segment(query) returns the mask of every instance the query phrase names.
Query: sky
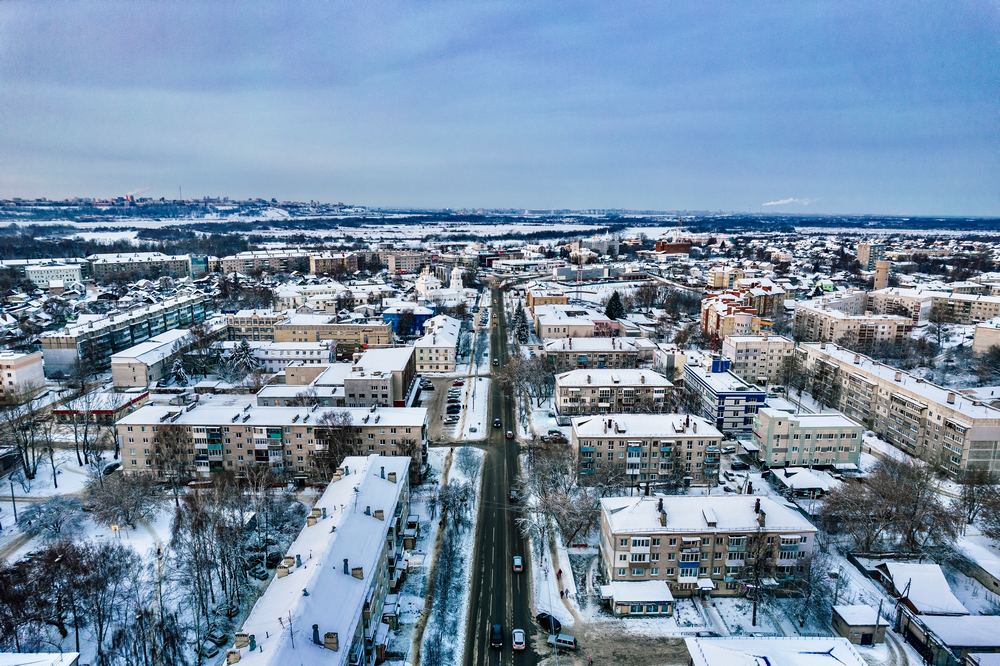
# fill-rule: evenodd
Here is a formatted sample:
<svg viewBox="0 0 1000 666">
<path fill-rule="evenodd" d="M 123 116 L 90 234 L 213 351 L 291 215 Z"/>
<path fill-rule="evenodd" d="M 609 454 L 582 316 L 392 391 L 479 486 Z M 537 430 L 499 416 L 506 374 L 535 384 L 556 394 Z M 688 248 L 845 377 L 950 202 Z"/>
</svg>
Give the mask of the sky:
<svg viewBox="0 0 1000 666">
<path fill-rule="evenodd" d="M 624 2 L 398 2 L 71 2 L 0 2 L 0 197 L 116 196 L 135 191 L 153 197 L 220 195 L 421 207 L 599 208 L 926 215 L 1000 215 L 1000 1 L 964 1 Z"/>
</svg>

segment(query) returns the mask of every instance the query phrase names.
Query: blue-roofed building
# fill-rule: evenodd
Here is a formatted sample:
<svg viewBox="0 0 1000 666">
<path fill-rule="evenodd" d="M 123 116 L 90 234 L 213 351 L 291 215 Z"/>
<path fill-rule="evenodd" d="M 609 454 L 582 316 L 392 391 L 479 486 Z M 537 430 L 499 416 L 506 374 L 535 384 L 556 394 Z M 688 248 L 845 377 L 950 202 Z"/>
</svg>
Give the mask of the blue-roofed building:
<svg viewBox="0 0 1000 666">
<path fill-rule="evenodd" d="M 398 303 L 385 308 L 382 314 L 383 321 L 390 326 L 394 333 L 399 336 L 409 336 L 419 334 L 424 328 L 424 324 L 435 315 L 434 306 L 419 305 L 415 303 Z M 402 313 L 411 312 L 413 317 L 409 319 L 410 324 L 406 324 L 406 319 Z M 400 330 L 401 321 L 405 323 Z"/>
<path fill-rule="evenodd" d="M 766 406 L 766 392 L 761 388 L 747 382 L 730 371 L 731 361 L 726 358 L 691 354 L 684 368 L 683 378 L 685 390 L 693 394 L 698 404 L 698 414 L 705 418 L 719 430 L 728 435 L 746 435 L 752 433 L 754 420 L 759 409 Z"/>
</svg>

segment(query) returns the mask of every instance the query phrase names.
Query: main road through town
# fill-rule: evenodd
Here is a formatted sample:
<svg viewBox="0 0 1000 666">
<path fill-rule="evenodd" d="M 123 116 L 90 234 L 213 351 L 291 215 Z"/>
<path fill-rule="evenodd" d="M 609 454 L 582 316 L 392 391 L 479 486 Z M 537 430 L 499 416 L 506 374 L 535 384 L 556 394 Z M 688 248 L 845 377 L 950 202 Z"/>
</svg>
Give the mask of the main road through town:
<svg viewBox="0 0 1000 666">
<path fill-rule="evenodd" d="M 508 430 L 516 432 L 514 416 L 515 406 L 510 396 L 503 394 L 496 378 L 490 384 L 490 424 L 494 418 L 501 418 L 502 427 L 492 428 L 485 446 L 482 493 L 473 561 L 473 571 L 464 664 L 489 665 L 536 664 L 538 660 L 532 649 L 532 637 L 536 635 L 536 628 L 532 620 L 530 601 L 531 578 L 526 541 L 515 524 L 516 506 L 509 503 L 509 492 L 517 479 L 519 446 L 516 440 L 507 440 L 505 434 Z M 494 374 L 507 362 L 507 336 L 502 291 L 494 288 L 492 302 L 494 315 L 490 338 L 491 359 L 499 359 L 499 366 L 493 365 Z M 528 649 L 515 653 L 511 647 L 511 631 L 514 627 L 524 629 L 528 639 Z M 504 629 L 504 646 L 499 649 L 490 646 L 490 625 L 501 623 Z M 519 574 L 512 571 L 512 558 L 515 554 L 524 556 L 525 570 Z"/>
</svg>

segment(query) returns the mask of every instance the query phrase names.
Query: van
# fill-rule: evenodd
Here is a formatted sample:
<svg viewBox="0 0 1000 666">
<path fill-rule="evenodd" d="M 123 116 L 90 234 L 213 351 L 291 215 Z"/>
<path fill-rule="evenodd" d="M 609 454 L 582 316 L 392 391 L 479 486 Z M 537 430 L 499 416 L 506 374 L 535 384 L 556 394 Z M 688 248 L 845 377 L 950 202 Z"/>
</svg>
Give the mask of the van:
<svg viewBox="0 0 1000 666">
<path fill-rule="evenodd" d="M 494 648 L 502 648 L 503 644 L 503 633 L 504 635 L 502 624 L 496 623 L 491 625 L 490 636 L 490 645 Z"/>
<path fill-rule="evenodd" d="M 549 635 L 547 640 L 548 644 L 558 649 L 571 650 L 577 650 L 577 642 L 574 636 L 564 633 L 560 633 L 555 635 Z"/>
</svg>

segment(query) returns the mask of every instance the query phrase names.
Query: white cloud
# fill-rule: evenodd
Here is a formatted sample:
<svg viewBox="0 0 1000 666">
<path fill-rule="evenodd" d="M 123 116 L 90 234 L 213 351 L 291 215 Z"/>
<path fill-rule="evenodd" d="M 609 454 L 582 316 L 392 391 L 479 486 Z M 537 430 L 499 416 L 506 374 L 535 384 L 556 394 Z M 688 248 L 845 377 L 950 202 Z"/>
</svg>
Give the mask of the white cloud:
<svg viewBox="0 0 1000 666">
<path fill-rule="evenodd" d="M 761 204 L 761 207 L 783 206 L 791 204 L 797 204 L 805 206 L 809 205 L 813 201 L 812 199 L 804 198 L 790 197 L 766 202 Z"/>
</svg>

